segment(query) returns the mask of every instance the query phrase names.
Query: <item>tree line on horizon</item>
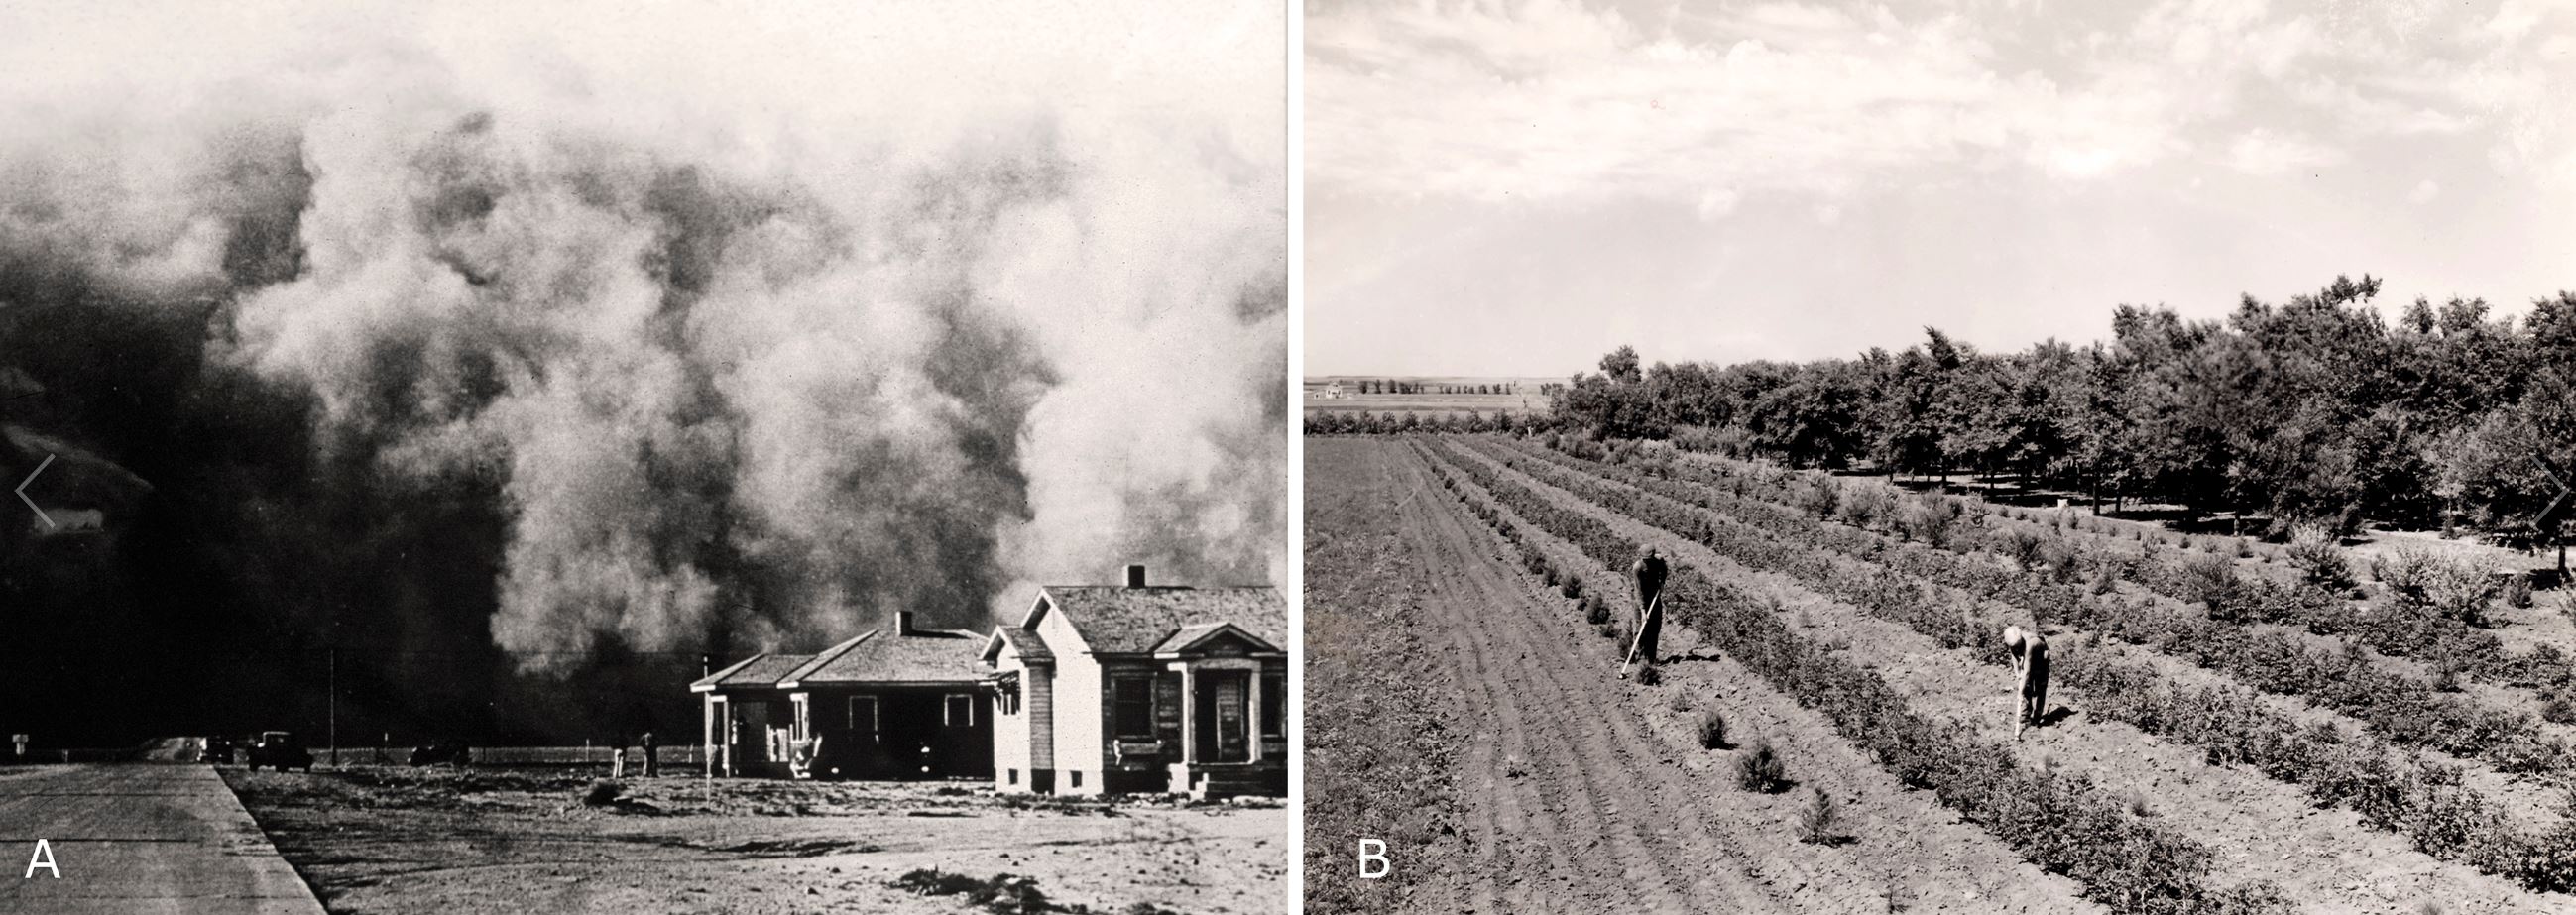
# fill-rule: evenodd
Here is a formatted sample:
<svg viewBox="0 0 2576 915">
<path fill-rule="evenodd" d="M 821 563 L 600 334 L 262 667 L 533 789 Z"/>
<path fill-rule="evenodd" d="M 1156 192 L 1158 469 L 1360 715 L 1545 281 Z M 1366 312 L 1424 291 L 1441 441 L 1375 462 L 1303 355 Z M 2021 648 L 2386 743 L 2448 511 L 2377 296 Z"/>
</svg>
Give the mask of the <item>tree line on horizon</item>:
<svg viewBox="0 0 2576 915">
<path fill-rule="evenodd" d="M 1422 382 L 1391 379 L 1360 379 L 1353 383 L 1358 394 L 1379 394 L 1508 395 L 1518 393 L 1521 385 L 1514 383 L 1440 384 L 1427 384 Z M 1550 393 L 1552 389 L 1560 389 L 1564 386 L 1550 381 L 1536 386 L 1540 393 Z"/>
<path fill-rule="evenodd" d="M 1595 372 L 1577 372 L 1552 407 L 1554 427 L 1598 439 L 1667 440 L 1681 448 L 1774 459 L 1798 467 L 1922 475 L 1970 473 L 2070 491 L 2105 505 L 2131 500 L 2182 505 L 2193 512 L 2264 516 L 2277 537 L 2296 524 L 2318 524 L 2349 534 L 2365 519 L 2414 528 L 2465 526 L 2511 538 L 2528 534 L 2532 517 L 2560 490 L 2536 456 L 2570 467 L 2576 447 L 2576 291 L 2539 299 L 2524 319 L 2493 315 L 2483 299 L 2412 302 L 2392 324 L 2372 305 L 2381 281 L 2364 274 L 2272 306 L 2246 295 L 2224 320 L 2186 320 L 2167 307 L 2117 306 L 2108 339 L 2077 346 L 2050 338 L 2018 352 L 1982 352 L 1936 328 L 1900 352 L 1874 347 L 1856 357 L 1805 361 L 1642 363 L 1632 346 L 1603 356 Z"/>
</svg>

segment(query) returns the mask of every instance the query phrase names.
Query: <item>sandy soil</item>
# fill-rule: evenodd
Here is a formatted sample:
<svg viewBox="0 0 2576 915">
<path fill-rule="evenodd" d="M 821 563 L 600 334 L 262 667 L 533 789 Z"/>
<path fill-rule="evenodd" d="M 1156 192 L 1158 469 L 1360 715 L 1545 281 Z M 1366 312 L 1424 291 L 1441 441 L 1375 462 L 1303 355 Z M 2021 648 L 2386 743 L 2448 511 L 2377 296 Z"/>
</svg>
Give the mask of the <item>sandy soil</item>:
<svg viewBox="0 0 2576 915">
<path fill-rule="evenodd" d="M 2305 904 L 2332 911 L 2414 912 L 2424 902 L 2437 902 L 2456 912 L 2538 912 L 2563 910 L 2562 901 L 2525 892 L 2499 879 L 2428 857 L 2397 835 L 2369 828 L 2348 810 L 2317 810 L 2299 789 L 2240 766 L 2210 766 L 2198 749 L 2172 744 L 2120 723 L 2088 718 L 2081 690 L 2055 689 L 2051 701 L 2075 713 L 2016 745 L 2025 762 L 2080 770 L 2110 790 L 2139 798 L 2159 817 L 2219 852 L 2220 885 L 2255 879 L 2272 879 Z M 1853 660 L 1881 672 L 1919 711 L 1965 722 L 1990 737 L 2009 739 L 2008 673 L 1974 661 L 1967 652 L 1940 649 L 1920 633 L 1816 595 L 1788 577 L 1746 570 L 1702 545 L 1575 498 L 1559 488 L 1482 456 L 1472 458 L 1564 505 L 1603 519 L 1623 534 L 1659 546 L 1680 562 L 1773 594 L 1804 624 L 1848 638 Z M 2168 676 L 2196 672 L 2192 679 L 2213 679 L 2216 675 L 2159 657 Z"/>
<path fill-rule="evenodd" d="M 947 913 L 974 911 L 953 897 L 925 897 L 886 887 L 888 882 L 915 869 L 931 868 L 985 878 L 1006 872 L 1036 879 L 1038 889 L 1069 911 L 1119 912 L 1142 903 L 1190 913 L 1278 912 L 1288 908 L 1289 812 L 1278 804 L 1195 806 L 1159 800 L 1079 803 L 996 796 L 986 791 L 927 785 L 665 778 L 627 782 L 634 803 L 595 808 L 579 803 L 585 777 L 541 772 L 356 767 L 313 774 L 245 771 L 227 767 L 223 775 L 282 852 L 334 913 L 579 912 L 770 913 L 834 912 Z"/>
<path fill-rule="evenodd" d="M 1420 461 L 1399 440 L 1309 440 L 1309 526 L 1353 523 L 1367 512 L 1317 510 L 1340 499 L 1398 519 L 1401 554 L 1373 574 L 1415 576 L 1425 582 L 1419 624 L 1437 635 L 1428 678 L 1465 687 L 1464 740 L 1456 765 L 1466 854 L 1430 864 L 1455 891 L 1447 907 L 1472 911 L 1727 911 L 1731 912 L 2092 911 L 2067 881 L 2039 871 L 1923 793 L 1905 791 L 1822 722 L 1671 626 L 1665 651 L 1695 657 L 1669 666 L 1665 685 L 1646 688 L 1618 678 L 1616 650 L 1505 555 L 1501 542 L 1438 488 Z M 1780 795 L 1742 793 L 1731 783 L 1732 750 L 1701 750 L 1687 732 L 1689 717 L 1705 706 L 1721 709 L 1743 737 L 1766 736 L 1787 758 L 1799 790 Z M 1814 788 L 1839 801 L 1849 841 L 1833 846 L 1795 840 L 1793 819 Z M 1344 800 L 1310 793 L 1307 806 L 1319 814 Z"/>
<path fill-rule="evenodd" d="M 1461 830 L 1457 758 L 1471 713 L 1447 666 L 1432 660 L 1434 628 L 1424 623 L 1429 590 L 1404 548 L 1398 515 L 1386 509 L 1406 496 L 1406 487 L 1365 449 L 1309 446 L 1306 456 L 1304 767 L 1305 899 L 1309 912 L 1452 912 L 1463 891 L 1455 869 L 1425 865 L 1475 853 Z M 1363 838 L 1383 842 L 1390 872 L 1363 879 L 1356 854 Z"/>
</svg>

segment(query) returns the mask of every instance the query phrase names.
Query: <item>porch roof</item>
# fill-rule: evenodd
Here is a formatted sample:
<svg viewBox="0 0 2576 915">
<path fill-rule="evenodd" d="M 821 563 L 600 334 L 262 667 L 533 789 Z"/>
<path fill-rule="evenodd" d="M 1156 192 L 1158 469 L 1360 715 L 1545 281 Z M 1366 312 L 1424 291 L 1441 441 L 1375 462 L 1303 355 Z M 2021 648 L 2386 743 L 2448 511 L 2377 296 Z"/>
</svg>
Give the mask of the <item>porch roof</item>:
<svg viewBox="0 0 2576 915">
<path fill-rule="evenodd" d="M 697 692 L 708 692 L 720 689 L 763 688 L 775 688 L 782 676 L 812 661 L 815 655 L 763 653 L 714 672 L 692 683 L 690 689 Z"/>
</svg>

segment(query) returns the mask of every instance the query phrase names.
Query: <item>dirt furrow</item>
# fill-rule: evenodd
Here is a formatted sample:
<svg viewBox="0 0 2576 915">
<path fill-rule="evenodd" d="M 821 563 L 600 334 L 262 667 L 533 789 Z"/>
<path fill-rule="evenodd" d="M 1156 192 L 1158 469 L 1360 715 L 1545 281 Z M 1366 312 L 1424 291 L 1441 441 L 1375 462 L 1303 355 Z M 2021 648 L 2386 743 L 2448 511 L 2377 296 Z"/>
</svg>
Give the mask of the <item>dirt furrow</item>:
<svg viewBox="0 0 2576 915">
<path fill-rule="evenodd" d="M 1521 747 L 1519 776 L 1507 771 L 1497 788 L 1517 789 L 1526 784 L 1560 792 L 1560 811 L 1570 814 L 1581 831 L 1557 833 L 1559 860 L 1578 872 L 1575 882 L 1561 888 L 1587 903 L 1679 911 L 1697 908 L 1693 900 L 1675 889 L 1678 870 L 1663 856 L 1675 824 L 1643 822 L 1636 814 L 1651 804 L 1619 802 L 1607 780 L 1631 785 L 1627 793 L 1640 799 L 1655 796 L 1629 761 L 1616 755 L 1612 737 L 1600 725 L 1610 711 L 1599 705 L 1596 691 L 1573 688 L 1558 678 L 1519 629 L 1528 618 L 1516 608 L 1529 602 L 1525 587 L 1497 587 L 1490 553 L 1454 517 L 1447 501 L 1408 457 L 1404 471 L 1426 495 L 1407 501 L 1404 522 L 1415 553 L 1450 613 L 1449 626 L 1469 683 L 1500 684 L 1494 691 L 1524 690 L 1550 701 L 1534 714 L 1515 700 L 1497 704 L 1502 716 L 1495 733 Z M 1724 900 L 1740 907 L 1751 899 L 1731 898 Z"/>
<path fill-rule="evenodd" d="M 2065 879 L 2043 873 L 1924 793 L 1905 791 L 1819 719 L 1730 662 L 1713 658 L 1667 667 L 1668 685 L 1647 690 L 1615 679 L 1618 647 L 1596 637 L 1561 604 L 1534 596 L 1537 582 L 1495 557 L 1501 543 L 1435 489 L 1423 502 L 1436 502 L 1437 543 L 1477 543 L 1470 549 L 1438 548 L 1439 564 L 1459 569 L 1460 607 L 1487 609 L 1480 624 L 1522 650 L 1511 676 L 1548 688 L 1558 701 L 1545 707 L 1555 719 L 1587 723 L 1568 739 L 1581 751 L 1579 778 L 1614 772 L 1639 801 L 1616 814 L 1653 823 L 1663 842 L 1679 847 L 1703 902 L 1732 882 L 1769 888 L 1797 911 L 1879 911 L 1898 904 L 1916 911 L 2095 911 Z M 1732 783 L 1731 754 L 1713 754 L 1692 744 L 1686 723 L 1666 705 L 1675 692 L 1706 696 L 1736 721 L 1762 721 L 1761 731 L 1794 760 L 1793 776 L 1836 797 L 1845 816 L 1844 831 L 1859 841 L 1837 848 L 1799 844 L 1791 823 L 1806 794 L 1760 795 L 1739 792 Z M 1692 635 L 1673 626 L 1667 652 L 1692 653 Z M 1740 900 L 1721 910 L 1753 910 Z"/>
<path fill-rule="evenodd" d="M 2225 882 L 2272 879 L 2301 902 L 2338 911 L 2411 911 L 2427 900 L 2467 912 L 2544 912 L 2565 910 L 2564 900 L 2528 893 L 2502 880 L 2426 856 L 2401 837 L 2368 827 L 2348 809 L 2317 810 L 2300 790 L 2248 769 L 2208 765 L 2199 750 L 2162 741 L 2124 724 L 2085 717 L 2081 691 L 2052 689 L 2052 704 L 2073 713 L 2018 744 L 2021 758 L 2028 764 L 2074 766 L 2111 790 L 2128 793 L 2218 851 Z M 1977 662 L 1964 651 L 1943 650 L 1918 632 L 1818 595 L 1790 577 L 1747 569 L 1694 541 L 1582 500 L 1547 482 L 1478 453 L 1471 458 L 1560 504 L 1607 522 L 1624 535 L 1660 547 L 1679 560 L 1779 597 L 1785 612 L 1847 640 L 1855 660 L 1880 671 L 1920 711 L 1965 722 L 1987 736 L 2010 739 L 2009 673 Z"/>
</svg>

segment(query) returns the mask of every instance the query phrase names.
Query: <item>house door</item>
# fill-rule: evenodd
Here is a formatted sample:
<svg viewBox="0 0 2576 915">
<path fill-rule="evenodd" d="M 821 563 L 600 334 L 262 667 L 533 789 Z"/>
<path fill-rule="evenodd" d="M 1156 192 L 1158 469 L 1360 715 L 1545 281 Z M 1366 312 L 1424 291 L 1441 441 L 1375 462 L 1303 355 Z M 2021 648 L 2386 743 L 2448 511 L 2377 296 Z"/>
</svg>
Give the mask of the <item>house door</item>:
<svg viewBox="0 0 2576 915">
<path fill-rule="evenodd" d="M 1249 729 L 1249 673 L 1241 671 L 1206 671 L 1195 674 L 1197 722 L 1198 757 L 1202 762 L 1231 763 L 1248 762 L 1250 758 Z"/>
</svg>

